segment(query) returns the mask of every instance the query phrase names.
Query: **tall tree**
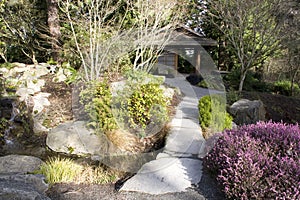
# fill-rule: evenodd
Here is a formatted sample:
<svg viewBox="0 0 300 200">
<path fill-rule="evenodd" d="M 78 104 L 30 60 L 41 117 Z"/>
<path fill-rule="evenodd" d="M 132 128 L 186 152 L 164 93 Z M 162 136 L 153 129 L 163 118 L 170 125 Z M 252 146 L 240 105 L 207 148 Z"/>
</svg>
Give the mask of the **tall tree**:
<svg viewBox="0 0 300 200">
<path fill-rule="evenodd" d="M 0 41 L 5 43 L 6 51 L 6 61 L 17 61 L 26 62 L 23 55 L 30 59 L 30 62 L 38 63 L 38 59 L 44 59 L 47 53 L 48 43 L 47 41 L 48 39 L 46 23 L 47 18 L 46 13 L 46 6 L 44 0 L 27 0 L 23 1 L 4 1 L 4 5 L 0 10 L 0 19 L 2 26 L 0 37 Z"/>
<path fill-rule="evenodd" d="M 300 25 L 299 27 L 300 21 L 300 0 L 287 0 L 281 4 L 280 11 L 277 18 L 282 27 L 281 36 L 281 43 L 284 50 L 283 56 L 290 75 L 291 85 L 291 96 L 294 92 L 294 84 L 297 76 L 300 72 Z"/>
<path fill-rule="evenodd" d="M 6 51 L 7 49 L 6 44 L 3 37 L 0 37 L 0 58 L 3 59 L 6 63 L 7 61 L 6 55 Z M 0 17 L 0 33 L 3 35 L 5 31 L 6 27 L 4 21 L 2 17 Z M 1 14 L 4 10 L 5 4 L 5 0 L 1 1 L 0 2 L 0 12 Z"/>
<path fill-rule="evenodd" d="M 131 52 L 133 55 L 133 68 L 148 71 L 151 67 L 158 53 L 163 47 L 168 39 L 169 33 L 173 30 L 176 25 L 177 21 L 182 14 L 181 12 L 175 12 L 181 8 L 179 2 L 184 0 L 152 0 L 148 1 L 140 0 L 129 0 L 125 2 L 122 0 L 101 0 L 81 1 L 61 0 L 59 3 L 61 9 L 65 15 L 66 22 L 64 26 L 70 30 L 71 36 L 70 38 L 73 42 L 74 51 L 81 61 L 86 80 L 94 80 L 100 77 L 103 72 L 117 59 L 124 54 Z"/>
<path fill-rule="evenodd" d="M 240 72 L 240 76 L 239 91 L 242 91 L 245 78 L 249 69 L 261 64 L 270 56 L 274 54 L 279 48 L 279 41 L 278 36 L 281 28 L 278 24 L 275 13 L 278 11 L 281 0 L 210 0 L 208 3 L 208 11 L 209 19 L 224 35 L 226 39 L 232 46 L 238 61 L 238 65 Z"/>
<path fill-rule="evenodd" d="M 59 53 L 60 45 L 59 47 L 59 42 L 61 34 L 60 30 L 59 17 L 58 0 L 47 0 L 47 7 L 48 19 L 48 23 L 51 39 L 52 53 L 52 58 L 56 61 L 58 61 Z"/>
</svg>

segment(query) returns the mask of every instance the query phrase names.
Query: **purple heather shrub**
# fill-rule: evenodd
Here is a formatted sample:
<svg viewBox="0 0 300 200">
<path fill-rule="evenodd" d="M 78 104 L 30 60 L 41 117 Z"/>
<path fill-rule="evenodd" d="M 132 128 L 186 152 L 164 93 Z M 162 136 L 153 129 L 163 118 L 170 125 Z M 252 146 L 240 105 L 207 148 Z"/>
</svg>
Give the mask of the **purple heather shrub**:
<svg viewBox="0 0 300 200">
<path fill-rule="evenodd" d="M 300 127 L 297 125 L 287 125 L 282 123 L 264 122 L 258 122 L 257 124 L 247 125 L 240 127 L 235 130 L 227 130 L 222 133 L 215 145 L 204 159 L 204 166 L 210 170 L 216 177 L 226 195 L 230 199 L 300 199 Z"/>
</svg>

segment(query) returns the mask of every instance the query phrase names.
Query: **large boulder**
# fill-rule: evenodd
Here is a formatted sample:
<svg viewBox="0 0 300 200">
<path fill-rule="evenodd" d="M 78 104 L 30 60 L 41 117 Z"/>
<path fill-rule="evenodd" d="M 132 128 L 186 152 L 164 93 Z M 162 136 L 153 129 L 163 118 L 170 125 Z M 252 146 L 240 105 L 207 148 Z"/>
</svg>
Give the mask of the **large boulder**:
<svg viewBox="0 0 300 200">
<path fill-rule="evenodd" d="M 44 181 L 44 175 L 38 175 L 28 174 L 38 169 L 43 162 L 41 159 L 34 157 L 30 156 L 18 155 L 9 155 L 7 156 L 0 157 L 0 199 L 10 200 L 15 199 L 38 200 L 46 200 L 50 199 L 45 195 L 46 190 L 48 189 L 48 185 Z"/>
<path fill-rule="evenodd" d="M 264 121 L 266 112 L 263 104 L 262 101 L 258 100 L 251 101 L 246 99 L 241 99 L 231 105 L 229 109 L 229 113 L 234 117 L 234 122 L 238 125 L 251 124 L 255 123 L 259 121 Z"/>
<path fill-rule="evenodd" d="M 51 200 L 45 194 L 48 188 L 48 185 L 44 182 L 44 178 L 42 175 L 24 174 L 7 174 L 5 175 L 0 175 L 0 199 L 11 200 L 19 200 L 23 199 L 30 200 Z"/>
<path fill-rule="evenodd" d="M 96 155 L 107 154 L 116 150 L 112 144 L 106 139 L 104 134 L 98 135 L 94 134 L 94 130 L 87 128 L 87 122 L 83 121 L 74 121 L 66 122 L 50 130 L 47 136 L 46 143 L 49 148 L 56 152 L 61 152 L 69 154 L 82 155 Z"/>
<path fill-rule="evenodd" d="M 32 172 L 38 169 L 43 162 L 42 160 L 36 157 L 31 156 L 19 155 L 9 155 L 1 157 L 0 158 L 0 174 L 15 173 L 25 173 Z"/>
<path fill-rule="evenodd" d="M 68 154 L 72 154 L 91 158 L 93 160 L 101 161 L 103 164 L 119 170 L 134 172 L 138 171 L 143 164 L 151 160 L 153 160 L 160 151 L 145 153 L 134 153 L 135 149 L 131 145 L 138 141 L 131 142 L 136 139 L 133 135 L 119 130 L 110 133 L 94 135 L 93 130 L 86 127 L 86 122 L 82 121 L 77 121 L 73 122 L 66 122 L 52 129 L 48 134 L 46 141 L 47 146 L 55 152 L 62 152 Z M 130 151 L 131 148 L 134 151 Z M 126 147 L 128 148 L 121 148 Z"/>
</svg>

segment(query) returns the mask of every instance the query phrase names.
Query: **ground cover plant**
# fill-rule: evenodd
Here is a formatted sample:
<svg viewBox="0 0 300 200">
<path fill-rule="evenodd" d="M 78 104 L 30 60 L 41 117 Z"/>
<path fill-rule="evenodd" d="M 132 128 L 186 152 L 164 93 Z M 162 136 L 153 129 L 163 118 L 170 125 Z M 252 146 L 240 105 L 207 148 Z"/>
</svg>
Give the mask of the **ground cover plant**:
<svg viewBox="0 0 300 200">
<path fill-rule="evenodd" d="M 216 175 L 218 181 L 222 187 L 228 199 L 300 199 L 300 129 L 299 125 L 287 125 L 282 123 L 266 122 L 259 122 L 255 124 L 243 126 L 235 130 L 227 130 L 222 133 L 213 148 L 204 159 L 204 166 Z"/>
</svg>

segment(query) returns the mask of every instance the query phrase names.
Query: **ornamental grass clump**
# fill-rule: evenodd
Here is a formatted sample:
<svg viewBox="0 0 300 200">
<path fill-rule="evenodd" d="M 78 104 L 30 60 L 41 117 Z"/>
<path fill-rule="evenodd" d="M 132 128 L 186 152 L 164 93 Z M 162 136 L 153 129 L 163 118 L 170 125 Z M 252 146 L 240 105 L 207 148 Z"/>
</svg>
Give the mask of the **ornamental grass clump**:
<svg viewBox="0 0 300 200">
<path fill-rule="evenodd" d="M 225 130 L 220 136 L 214 147 L 204 159 L 204 166 L 216 175 L 217 179 L 226 195 L 230 199 L 300 199 L 300 129 L 298 125 L 287 125 L 282 123 L 264 122 L 259 122 L 255 124 L 243 126 L 236 130 Z"/>
</svg>

